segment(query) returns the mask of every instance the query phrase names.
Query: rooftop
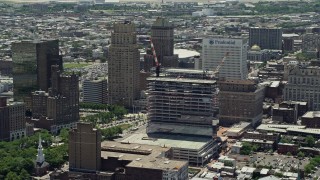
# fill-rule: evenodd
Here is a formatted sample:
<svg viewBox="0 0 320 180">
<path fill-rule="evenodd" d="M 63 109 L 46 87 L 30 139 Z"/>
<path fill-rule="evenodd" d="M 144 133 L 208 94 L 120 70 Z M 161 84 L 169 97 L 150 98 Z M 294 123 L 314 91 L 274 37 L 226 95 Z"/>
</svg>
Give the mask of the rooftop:
<svg viewBox="0 0 320 180">
<path fill-rule="evenodd" d="M 122 141 L 122 142 L 126 142 L 142 144 L 147 145 L 162 146 L 175 148 L 188 149 L 197 150 L 201 148 L 205 145 L 210 141 L 213 139 L 209 137 L 208 137 L 186 136 L 188 135 L 178 135 L 160 134 L 162 135 L 157 134 L 153 134 L 150 136 L 144 133 L 136 133 L 138 134 L 134 134 L 127 138 Z"/>
<path fill-rule="evenodd" d="M 131 167 L 144 167 L 154 169 L 168 170 L 166 169 L 177 170 L 182 167 L 187 165 L 187 161 L 170 160 L 164 157 L 165 153 L 170 150 L 170 148 L 151 145 L 139 144 L 133 143 L 129 143 L 110 141 L 105 141 L 101 143 L 102 149 L 101 156 L 106 159 L 109 157 L 115 157 L 120 159 L 118 160 L 123 160 L 132 161 L 126 166 Z"/>
<path fill-rule="evenodd" d="M 197 79 L 181 78 L 177 78 L 161 77 L 150 77 L 146 79 L 149 81 L 154 81 L 171 82 L 182 82 L 187 83 L 204 84 L 214 84 L 217 82 L 214 80 L 201 80 Z"/>
<path fill-rule="evenodd" d="M 305 113 L 302 117 L 305 118 L 311 118 L 320 117 L 320 111 L 309 111 Z"/>
</svg>

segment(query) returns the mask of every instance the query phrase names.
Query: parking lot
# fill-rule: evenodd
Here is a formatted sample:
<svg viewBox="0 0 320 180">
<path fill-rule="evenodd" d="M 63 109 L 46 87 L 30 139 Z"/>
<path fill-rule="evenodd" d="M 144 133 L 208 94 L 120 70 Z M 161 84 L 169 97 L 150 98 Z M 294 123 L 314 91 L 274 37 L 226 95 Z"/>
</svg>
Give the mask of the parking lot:
<svg viewBox="0 0 320 180">
<path fill-rule="evenodd" d="M 258 153 L 253 155 L 256 160 L 250 163 L 250 166 L 254 167 L 271 167 L 275 169 L 279 169 L 284 172 L 293 170 L 297 170 L 299 166 L 300 169 L 304 169 L 304 166 L 308 164 L 309 162 L 309 158 L 304 158 L 300 160 L 297 157 L 284 155 L 280 155 L 276 153 L 268 154 L 270 153 Z M 239 166 L 243 166 L 247 165 L 247 163 L 240 163 Z"/>
</svg>

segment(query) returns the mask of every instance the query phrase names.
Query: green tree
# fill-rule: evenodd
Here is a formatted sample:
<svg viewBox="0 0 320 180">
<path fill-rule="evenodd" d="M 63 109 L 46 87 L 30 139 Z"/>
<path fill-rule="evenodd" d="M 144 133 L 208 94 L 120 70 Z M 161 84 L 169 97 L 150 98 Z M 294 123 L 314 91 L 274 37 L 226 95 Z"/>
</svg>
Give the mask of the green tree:
<svg viewBox="0 0 320 180">
<path fill-rule="evenodd" d="M 302 158 L 306 156 L 305 155 L 303 152 L 299 151 L 297 155 L 297 156 Z"/>
<path fill-rule="evenodd" d="M 251 154 L 255 149 L 255 151 L 257 150 L 257 146 L 254 146 L 246 142 L 242 143 L 242 146 L 240 150 L 240 154 L 243 155 L 247 155 Z"/>
<path fill-rule="evenodd" d="M 314 147 L 315 144 L 315 140 L 313 136 L 309 135 L 305 138 L 305 142 L 308 147 Z"/>
<path fill-rule="evenodd" d="M 20 180 L 19 176 L 14 172 L 10 172 L 6 175 L 5 180 Z"/>
<path fill-rule="evenodd" d="M 22 169 L 19 175 L 19 178 L 22 180 L 29 180 L 30 178 L 30 174 L 24 169 Z"/>
</svg>

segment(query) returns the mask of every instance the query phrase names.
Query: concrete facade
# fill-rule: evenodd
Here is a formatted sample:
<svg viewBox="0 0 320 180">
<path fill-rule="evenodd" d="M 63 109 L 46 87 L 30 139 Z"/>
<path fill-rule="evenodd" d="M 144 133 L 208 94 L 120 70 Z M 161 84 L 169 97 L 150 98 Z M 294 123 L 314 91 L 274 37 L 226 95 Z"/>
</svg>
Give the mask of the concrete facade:
<svg viewBox="0 0 320 180">
<path fill-rule="evenodd" d="M 0 136 L 1 140 L 5 140 L 10 141 L 14 140 L 19 139 L 26 136 L 26 131 L 25 110 L 25 104 L 20 102 L 9 103 L 5 102 L 7 101 L 5 97 L 0 97 L 0 127 L 0 132 L 1 130 Z"/>
<path fill-rule="evenodd" d="M 313 110 L 315 111 L 320 110 L 320 93 L 319 89 L 320 83 L 320 68 L 316 66 L 312 66 L 302 67 L 297 66 L 292 70 L 291 70 L 288 77 L 288 81 L 284 89 L 284 100 L 289 101 L 302 101 L 307 102 L 309 107 L 308 108 L 309 110 Z"/>
<path fill-rule="evenodd" d="M 114 24 L 114 31 L 111 38 L 111 45 L 109 49 L 108 72 L 108 98 L 109 104 L 114 104 L 123 105 L 127 107 L 132 107 L 134 100 L 138 99 L 140 95 L 139 88 L 139 77 L 140 69 L 139 65 L 140 61 L 140 55 L 137 44 L 136 39 L 135 24 L 128 22 L 118 23 Z"/>
<path fill-rule="evenodd" d="M 107 104 L 108 102 L 108 93 L 107 88 L 108 82 L 107 84 L 107 79 L 102 79 L 98 80 L 84 80 L 83 83 L 83 102 L 90 103 Z"/>
<path fill-rule="evenodd" d="M 221 65 L 218 76 L 219 78 L 242 79 L 246 79 L 248 74 L 247 61 L 247 47 L 248 45 L 247 40 L 239 38 L 231 38 L 216 37 L 212 38 L 207 38 L 203 39 L 202 52 L 202 69 L 206 71 L 214 71 L 218 65 Z M 221 64 L 222 60 L 225 56 L 225 60 L 223 64 Z"/>
<path fill-rule="evenodd" d="M 263 109 L 264 92 L 265 88 L 250 80 L 226 80 L 218 82 L 220 91 L 219 94 L 219 124 L 228 126 L 243 121 L 251 123 L 254 126 L 260 123 L 262 119 Z"/>
<path fill-rule="evenodd" d="M 72 171 L 94 172 L 100 170 L 101 164 L 101 134 L 99 130 L 93 128 L 92 124 L 82 123 L 78 123 L 77 128 L 70 131 L 69 134 L 69 170 Z"/>
</svg>

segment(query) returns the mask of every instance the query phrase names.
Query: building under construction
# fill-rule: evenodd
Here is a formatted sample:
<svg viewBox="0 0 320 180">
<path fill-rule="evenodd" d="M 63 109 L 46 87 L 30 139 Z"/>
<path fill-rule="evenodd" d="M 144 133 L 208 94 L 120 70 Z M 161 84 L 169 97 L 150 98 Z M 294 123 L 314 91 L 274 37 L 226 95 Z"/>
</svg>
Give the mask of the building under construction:
<svg viewBox="0 0 320 180">
<path fill-rule="evenodd" d="M 148 133 L 162 133 L 185 134 L 205 136 L 211 136 L 216 134 L 215 130 L 212 125 L 214 112 L 217 107 L 216 94 L 217 85 L 215 80 L 195 79 L 177 77 L 179 78 L 167 77 L 151 77 L 147 79 L 148 81 L 148 116 L 150 121 L 147 130 Z"/>
</svg>

